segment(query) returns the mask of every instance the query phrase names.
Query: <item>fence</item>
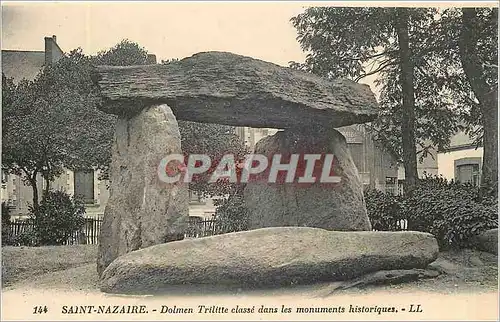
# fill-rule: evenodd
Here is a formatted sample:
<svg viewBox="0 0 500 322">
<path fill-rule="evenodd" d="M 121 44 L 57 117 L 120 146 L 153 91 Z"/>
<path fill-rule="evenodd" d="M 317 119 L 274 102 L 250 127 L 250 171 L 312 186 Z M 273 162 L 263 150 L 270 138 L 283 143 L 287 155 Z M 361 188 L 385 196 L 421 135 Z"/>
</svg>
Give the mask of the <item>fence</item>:
<svg viewBox="0 0 500 322">
<path fill-rule="evenodd" d="M 204 237 L 226 233 L 238 231 L 245 230 L 245 226 L 243 223 L 227 222 L 215 218 L 209 219 L 203 219 L 199 217 L 189 217 L 188 226 L 187 230 L 185 233 L 185 238 L 197 238 Z"/>
<path fill-rule="evenodd" d="M 66 245 L 85 244 L 98 244 L 98 240 L 100 232 L 100 228 L 102 223 L 102 219 L 86 218 L 83 227 L 79 231 L 75 231 L 67 240 L 65 243 Z M 8 240 L 15 245 L 19 245 L 21 243 L 17 240 L 22 235 L 34 230 L 35 226 L 31 221 L 25 220 L 16 220 L 4 225 L 4 226 L 1 233 L 7 235 L 2 237 L 2 239 Z M 30 244 L 29 240 L 24 243 Z"/>
<path fill-rule="evenodd" d="M 187 229 L 184 235 L 187 238 L 198 238 L 221 234 L 231 232 L 245 230 L 244 224 L 240 223 L 229 223 L 215 218 L 209 219 L 203 219 L 199 217 L 189 217 Z M 73 233 L 65 243 L 66 245 L 87 244 L 98 244 L 98 240 L 102 221 L 102 219 L 86 218 L 85 223 L 81 230 Z M 16 220 L 6 225 L 8 228 L 1 233 L 6 233 L 9 240 L 16 240 L 21 234 L 34 230 L 34 224 L 25 220 Z M 395 225 L 396 230 L 407 230 L 408 224 L 407 220 L 400 220 Z"/>
<path fill-rule="evenodd" d="M 243 225 L 233 224 L 229 224 L 217 219 L 203 219 L 199 217 L 189 217 L 188 225 L 185 234 L 185 238 L 196 238 L 210 236 L 244 229 Z M 65 243 L 66 245 L 87 244 L 98 244 L 98 240 L 102 223 L 102 219 L 86 218 L 82 229 L 73 233 Z M 28 232 L 33 231 L 35 225 L 31 222 L 26 220 L 16 220 L 6 224 L 6 228 L 2 229 L 2 234 L 5 234 L 2 239 L 8 240 L 15 245 L 21 245 L 21 243 L 16 241 L 19 237 Z M 23 243 L 30 244 L 28 240 Z"/>
</svg>

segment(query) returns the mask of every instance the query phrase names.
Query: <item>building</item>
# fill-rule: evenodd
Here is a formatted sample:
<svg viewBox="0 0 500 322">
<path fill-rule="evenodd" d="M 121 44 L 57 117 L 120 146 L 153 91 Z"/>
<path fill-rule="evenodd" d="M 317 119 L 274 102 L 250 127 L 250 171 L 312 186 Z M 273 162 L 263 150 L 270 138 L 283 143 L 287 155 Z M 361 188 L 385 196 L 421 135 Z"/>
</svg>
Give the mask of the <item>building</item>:
<svg viewBox="0 0 500 322">
<path fill-rule="evenodd" d="M 438 174 L 448 180 L 459 181 L 463 183 L 470 183 L 477 186 L 480 185 L 481 179 L 483 148 L 476 146 L 468 135 L 463 132 L 459 132 L 451 138 L 451 143 L 449 148 L 437 152 L 437 158 Z"/>
<path fill-rule="evenodd" d="M 433 147 L 429 149 L 428 154 L 424 159 L 420 161 L 417 159 L 417 172 L 419 178 L 423 178 L 427 176 L 434 176 L 438 175 L 438 156 L 437 149 Z M 398 182 L 400 189 L 400 193 L 402 192 L 402 188 L 405 178 L 405 171 L 404 167 L 401 163 L 398 169 Z M 418 158 L 418 154 L 417 157 Z"/>
<path fill-rule="evenodd" d="M 242 141 L 242 143 L 248 147 L 249 151 L 253 151 L 257 142 L 264 137 L 269 136 L 274 134 L 279 131 L 277 129 L 265 128 L 238 127 L 236 127 L 236 133 Z"/>
</svg>

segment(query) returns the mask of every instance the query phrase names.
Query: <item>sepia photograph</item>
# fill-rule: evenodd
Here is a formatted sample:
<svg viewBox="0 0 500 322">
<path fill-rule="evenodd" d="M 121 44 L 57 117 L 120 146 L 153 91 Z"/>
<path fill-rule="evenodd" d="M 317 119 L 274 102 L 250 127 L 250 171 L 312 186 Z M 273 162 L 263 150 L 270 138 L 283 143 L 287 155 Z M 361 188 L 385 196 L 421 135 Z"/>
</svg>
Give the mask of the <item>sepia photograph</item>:
<svg viewBox="0 0 500 322">
<path fill-rule="evenodd" d="M 115 1 L 1 1 L 1 68 L 2 72 L 1 135 L 1 321 L 133 321 L 409 321 L 428 320 L 499 321 L 498 252 L 498 1 L 468 2 L 356 1 Z"/>
</svg>

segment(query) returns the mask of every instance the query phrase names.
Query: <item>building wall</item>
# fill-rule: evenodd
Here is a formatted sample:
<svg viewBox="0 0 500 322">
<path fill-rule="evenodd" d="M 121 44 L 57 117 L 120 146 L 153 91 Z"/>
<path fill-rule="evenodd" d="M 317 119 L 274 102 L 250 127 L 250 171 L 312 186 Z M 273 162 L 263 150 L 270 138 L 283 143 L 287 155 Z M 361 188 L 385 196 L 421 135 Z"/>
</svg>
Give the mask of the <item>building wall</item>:
<svg viewBox="0 0 500 322">
<path fill-rule="evenodd" d="M 274 135 L 279 129 L 266 128 L 262 128 L 240 127 L 236 127 L 236 131 L 237 135 L 241 138 L 242 142 L 248 147 L 250 151 L 254 151 L 256 143 L 263 138 L 267 136 Z"/>
<path fill-rule="evenodd" d="M 347 143 L 363 184 L 365 188 L 370 188 L 397 193 L 398 189 L 398 179 L 397 181 L 398 169 L 397 160 L 375 142 L 367 131 L 364 125 L 357 124 L 337 129 L 346 137 Z"/>
<path fill-rule="evenodd" d="M 22 180 L 20 176 L 14 175 L 5 175 L 6 182 L 2 184 L 2 202 L 7 202 L 10 208 L 11 215 L 15 218 L 25 218 L 29 212 L 29 207 L 33 202 L 33 191 L 32 187 L 25 184 Z M 94 177 L 94 202 L 85 205 L 87 217 L 98 217 L 102 216 L 106 204 L 109 197 L 109 191 L 106 186 L 110 183 L 106 180 L 98 180 L 99 171 L 95 171 L 93 175 Z M 55 179 L 50 185 L 51 190 L 56 191 L 62 191 L 67 193 L 72 196 L 74 195 L 74 172 L 66 169 L 63 174 Z M 41 198 L 45 184 L 40 175 L 37 179 L 38 185 L 37 184 L 39 198 Z"/>
<path fill-rule="evenodd" d="M 459 160 L 471 158 L 480 158 L 482 161 L 483 153 L 483 149 L 484 148 L 480 147 L 476 149 L 471 147 L 471 148 L 453 151 L 438 153 L 438 174 L 449 180 L 455 180 L 455 174 L 456 168 L 455 161 Z M 481 163 L 479 168 L 481 169 Z"/>
<path fill-rule="evenodd" d="M 420 162 L 417 159 L 417 171 L 419 178 L 423 178 L 427 175 L 430 176 L 434 176 L 438 175 L 438 154 L 436 150 L 432 149 L 430 154 Z M 405 173 L 404 166 L 401 164 L 398 169 L 398 180 L 405 180 Z"/>
</svg>

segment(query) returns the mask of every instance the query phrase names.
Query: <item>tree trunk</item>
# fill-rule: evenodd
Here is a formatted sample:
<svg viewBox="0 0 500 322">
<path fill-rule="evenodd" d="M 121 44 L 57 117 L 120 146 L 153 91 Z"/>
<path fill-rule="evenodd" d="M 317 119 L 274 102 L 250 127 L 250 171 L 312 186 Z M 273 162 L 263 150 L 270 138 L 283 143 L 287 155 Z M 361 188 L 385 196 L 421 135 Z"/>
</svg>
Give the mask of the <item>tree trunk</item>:
<svg viewBox="0 0 500 322">
<path fill-rule="evenodd" d="M 462 26 L 459 43 L 459 47 L 461 63 L 467 78 L 480 105 L 482 115 L 483 135 L 483 160 L 481 180 L 481 185 L 491 184 L 496 188 L 498 181 L 498 98 L 498 88 L 489 86 L 484 76 L 484 71 L 476 49 L 478 40 L 476 28 L 478 25 L 476 11 L 474 8 L 462 8 Z"/>
<path fill-rule="evenodd" d="M 29 182 L 32 188 L 33 192 L 33 208 L 36 210 L 38 208 L 39 204 L 39 199 L 37 183 L 36 176 L 35 174 L 34 178 L 30 178 Z"/>
<path fill-rule="evenodd" d="M 403 159 L 405 174 L 405 180 L 404 187 L 405 193 L 411 190 L 416 184 L 418 177 L 415 138 L 415 119 L 414 104 L 415 104 L 413 83 L 414 73 L 414 68 L 411 56 L 411 51 L 409 47 L 409 33 L 408 29 L 409 17 L 407 8 L 398 8 L 395 27 L 398 37 L 400 68 L 400 78 L 402 89 L 403 102 L 402 109 L 402 137 Z"/>
<path fill-rule="evenodd" d="M 48 193 L 50 189 L 50 180 L 48 178 L 44 178 L 45 180 L 46 185 L 45 186 L 44 193 L 43 197 L 45 197 Z"/>
</svg>

